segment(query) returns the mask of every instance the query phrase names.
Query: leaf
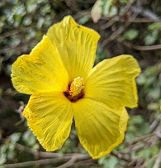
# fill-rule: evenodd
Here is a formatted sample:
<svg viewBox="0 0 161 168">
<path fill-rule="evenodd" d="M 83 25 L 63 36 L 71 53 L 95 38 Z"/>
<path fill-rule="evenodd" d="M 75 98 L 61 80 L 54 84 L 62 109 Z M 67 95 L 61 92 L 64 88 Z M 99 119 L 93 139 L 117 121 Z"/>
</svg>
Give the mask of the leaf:
<svg viewBox="0 0 161 168">
<path fill-rule="evenodd" d="M 147 34 L 144 39 L 145 46 L 146 45 L 148 46 L 154 44 L 158 38 L 158 34 L 159 34 L 158 30 L 155 30 L 151 33 L 153 34 Z"/>
<path fill-rule="evenodd" d="M 103 165 L 103 164 L 107 158 L 108 157 L 104 156 L 98 159 L 98 163 L 99 165 Z"/>
<path fill-rule="evenodd" d="M 23 24 L 24 26 L 28 26 L 32 23 L 32 19 L 30 17 L 26 16 L 23 20 Z"/>
<path fill-rule="evenodd" d="M 6 156 L 6 154 L 1 154 L 0 159 L 0 165 L 2 165 L 7 161 Z"/>
<path fill-rule="evenodd" d="M 161 91 L 160 87 L 156 87 L 154 88 L 153 88 L 149 91 L 148 96 L 152 98 L 153 99 L 158 99 L 160 97 L 160 93 Z"/>
<path fill-rule="evenodd" d="M 135 40 L 133 39 L 137 38 L 138 34 L 139 36 L 139 31 L 135 29 L 132 29 L 128 30 L 128 31 L 123 34 L 125 35 L 123 35 L 126 40 Z"/>
<path fill-rule="evenodd" d="M 146 122 L 144 123 L 141 125 L 140 124 L 139 133 L 142 135 L 146 135 L 150 133 L 151 131 L 149 124 L 149 123 Z"/>
<path fill-rule="evenodd" d="M 42 17 L 40 17 L 37 22 L 37 27 L 39 30 L 42 26 L 44 22 L 44 18 Z"/>
<path fill-rule="evenodd" d="M 140 115 L 136 115 L 138 116 L 133 116 L 132 118 L 133 124 L 141 124 L 145 121 L 143 121 L 143 117 Z"/>
<path fill-rule="evenodd" d="M 83 16 L 79 19 L 79 24 L 84 24 L 89 21 L 90 17 L 91 16 L 85 15 Z"/>
<path fill-rule="evenodd" d="M 136 82 L 140 85 L 142 85 L 146 83 L 146 77 L 143 73 L 141 74 L 136 78 Z"/>
<path fill-rule="evenodd" d="M 103 10 L 103 14 L 108 17 L 112 16 L 116 14 L 117 14 L 117 9 L 114 5 L 113 7 L 113 0 L 106 0 L 106 2 L 104 4 Z"/>
<path fill-rule="evenodd" d="M 128 141 L 134 138 L 135 138 L 135 134 L 130 132 L 127 132 L 125 135 L 125 139 Z"/>
<path fill-rule="evenodd" d="M 18 142 L 20 138 L 21 134 L 22 133 L 13 133 L 10 137 L 11 142 Z"/>
<path fill-rule="evenodd" d="M 101 16 L 102 12 L 102 8 L 103 0 L 97 0 L 93 7 L 91 11 L 91 16 L 93 20 L 93 22 L 97 23 Z"/>
<path fill-rule="evenodd" d="M 115 168 L 118 163 L 118 159 L 116 157 L 112 156 L 110 156 L 104 163 L 104 167 L 107 168 Z"/>
<path fill-rule="evenodd" d="M 9 150 L 7 153 L 7 159 L 10 160 L 14 159 L 16 155 L 16 152 L 13 150 Z"/>
</svg>

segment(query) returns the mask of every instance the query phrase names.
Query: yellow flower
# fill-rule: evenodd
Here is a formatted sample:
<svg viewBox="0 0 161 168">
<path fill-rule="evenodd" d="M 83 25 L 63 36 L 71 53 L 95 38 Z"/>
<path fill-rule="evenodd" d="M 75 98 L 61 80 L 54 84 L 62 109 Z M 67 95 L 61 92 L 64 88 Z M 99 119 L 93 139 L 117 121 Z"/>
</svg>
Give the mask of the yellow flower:
<svg viewBox="0 0 161 168">
<path fill-rule="evenodd" d="M 27 118 L 29 127 L 30 127 L 43 147 L 48 151 L 53 151 L 61 147 L 69 135 L 72 123 L 74 117 L 75 124 L 80 142 L 93 158 L 99 158 L 111 152 L 113 148 L 120 144 L 124 138 L 124 132 L 125 132 L 128 119 L 128 115 L 125 106 L 132 108 L 137 106 L 137 92 L 135 78 L 140 72 L 140 69 L 136 60 L 131 55 L 122 55 L 111 59 L 107 59 L 101 62 L 93 68 L 95 58 L 97 43 L 100 37 L 98 33 L 93 30 L 77 24 L 71 16 L 67 16 L 59 23 L 52 26 L 44 36 L 41 42 L 37 44 L 30 54 L 19 57 L 12 67 L 12 79 L 13 85 L 19 92 L 32 95 L 23 113 L 26 118 Z"/>
</svg>

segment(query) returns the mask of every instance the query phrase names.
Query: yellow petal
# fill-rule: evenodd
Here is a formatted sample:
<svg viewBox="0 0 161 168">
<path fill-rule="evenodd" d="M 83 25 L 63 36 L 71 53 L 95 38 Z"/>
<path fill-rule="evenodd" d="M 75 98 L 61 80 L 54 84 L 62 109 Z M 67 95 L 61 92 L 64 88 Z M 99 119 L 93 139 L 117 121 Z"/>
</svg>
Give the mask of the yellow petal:
<svg viewBox="0 0 161 168">
<path fill-rule="evenodd" d="M 137 91 L 136 87 L 135 78 L 140 72 L 140 68 L 137 62 L 132 56 L 128 55 L 122 55 L 117 57 L 105 60 L 101 62 L 93 68 L 89 77 L 85 82 L 86 84 L 85 91 L 85 97 L 94 99 L 98 101 L 102 102 L 111 107 L 117 107 L 126 106 L 132 108 L 137 106 L 137 102 L 138 100 L 137 95 Z"/>
<path fill-rule="evenodd" d="M 27 118 L 29 127 L 31 128 L 33 132 L 37 137 L 37 138 L 43 147 L 48 151 L 53 151 L 57 149 L 61 148 L 65 140 L 68 138 L 71 128 L 72 121 L 73 117 L 71 107 L 71 102 L 65 97 L 63 93 L 59 92 L 43 92 L 45 93 L 40 93 L 34 94 L 31 96 L 28 104 L 23 113 L 26 118 Z"/>
<path fill-rule="evenodd" d="M 50 91 L 64 91 L 67 89 L 68 85 L 68 74 L 62 62 L 61 58 L 59 54 L 56 50 L 47 36 L 44 36 L 41 42 L 37 44 L 37 45 L 32 51 L 29 55 L 24 55 L 18 58 L 16 62 L 12 65 L 12 79 L 13 85 L 18 91 L 23 93 L 30 94 L 41 92 Z"/>
<path fill-rule="evenodd" d="M 71 16 L 66 16 L 60 23 L 56 24 L 55 24 L 48 30 L 47 35 L 53 44 L 57 49 L 67 70 L 70 75 L 70 81 L 79 76 L 85 80 L 87 76 L 92 68 L 95 60 L 95 56 L 97 44 L 97 42 L 100 37 L 98 33 L 93 30 L 77 24 L 73 19 Z"/>
<path fill-rule="evenodd" d="M 75 103 L 71 104 L 73 105 L 73 110 L 76 128 L 78 133 L 78 137 L 79 137 L 81 143 L 84 147 L 94 159 L 99 158 L 109 153 L 113 150 L 113 148 L 117 146 L 121 143 L 124 138 L 124 133 L 126 129 L 128 119 L 128 115 L 125 109 L 126 108 L 110 108 L 106 105 L 105 104 L 91 99 L 85 98 L 81 99 Z"/>
</svg>

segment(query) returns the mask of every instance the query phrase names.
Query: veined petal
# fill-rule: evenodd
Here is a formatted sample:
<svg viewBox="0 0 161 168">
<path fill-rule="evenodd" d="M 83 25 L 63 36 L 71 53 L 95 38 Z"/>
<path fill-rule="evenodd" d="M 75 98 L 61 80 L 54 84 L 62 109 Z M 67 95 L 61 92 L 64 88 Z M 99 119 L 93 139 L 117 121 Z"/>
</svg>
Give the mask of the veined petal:
<svg viewBox="0 0 161 168">
<path fill-rule="evenodd" d="M 96 52 L 97 42 L 100 37 L 98 33 L 91 29 L 82 26 L 77 24 L 73 19 L 71 16 L 66 16 L 60 23 L 56 24 L 55 24 L 48 30 L 47 35 L 51 41 L 58 51 L 67 70 L 70 75 L 70 81 L 79 76 L 83 78 L 85 80 L 87 76 L 92 68 L 95 60 L 95 56 Z"/>
<path fill-rule="evenodd" d="M 27 118 L 29 127 L 31 128 L 33 132 L 37 137 L 37 138 L 43 147 L 48 151 L 53 151 L 57 149 L 61 148 L 64 142 L 68 137 L 71 129 L 72 120 L 73 118 L 71 106 L 71 102 L 60 92 L 43 92 L 45 93 L 40 93 L 34 94 L 31 96 L 28 104 L 23 113 L 26 118 Z"/>
<path fill-rule="evenodd" d="M 124 133 L 126 129 L 128 119 L 128 115 L 124 107 L 112 109 L 103 103 L 91 99 L 85 98 L 81 99 L 75 103 L 73 103 L 73 110 L 76 128 L 81 143 L 84 147 L 94 159 L 99 158 L 109 153 L 113 150 L 113 148 L 117 146 L 121 143 L 124 138 Z"/>
<path fill-rule="evenodd" d="M 98 101 L 102 102 L 111 107 L 117 107 L 126 106 L 132 108 L 137 106 L 137 102 L 138 100 L 137 95 L 137 91 L 136 87 L 135 78 L 140 73 L 140 69 L 138 64 L 137 62 L 132 56 L 128 55 L 122 55 L 120 56 L 105 60 L 101 62 L 93 68 L 87 81 L 85 81 L 86 85 L 85 92 L 85 97 L 94 99 Z"/>
<path fill-rule="evenodd" d="M 30 94 L 41 92 L 52 91 L 64 91 L 67 89 L 69 81 L 68 76 L 68 74 L 62 62 L 61 58 L 59 54 L 56 50 L 47 36 L 44 36 L 41 42 L 37 44 L 37 45 L 32 51 L 29 55 L 24 55 L 18 58 L 16 62 L 12 65 L 12 79 L 13 85 L 18 91 L 23 93 Z"/>
</svg>

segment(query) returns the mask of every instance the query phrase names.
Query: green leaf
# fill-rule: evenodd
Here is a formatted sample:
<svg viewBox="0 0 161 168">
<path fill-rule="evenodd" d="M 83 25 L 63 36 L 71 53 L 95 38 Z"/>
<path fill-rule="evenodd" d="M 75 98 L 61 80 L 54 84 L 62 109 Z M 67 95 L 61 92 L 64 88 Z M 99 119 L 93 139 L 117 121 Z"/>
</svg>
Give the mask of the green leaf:
<svg viewBox="0 0 161 168">
<path fill-rule="evenodd" d="M 0 148 L 0 155 L 4 153 L 6 153 L 6 152 L 8 148 L 8 143 L 5 143 L 1 145 Z"/>
<path fill-rule="evenodd" d="M 160 96 L 161 89 L 159 87 L 155 87 L 153 88 L 149 91 L 148 96 L 152 98 L 153 99 L 158 99 Z"/>
<path fill-rule="evenodd" d="M 91 16 L 85 15 L 83 16 L 79 19 L 79 24 L 84 24 L 89 21 L 90 17 Z"/>
<path fill-rule="evenodd" d="M 105 16 L 109 16 L 110 12 L 110 10 L 113 4 L 113 0 L 106 0 L 106 2 L 104 4 L 103 9 L 103 13 Z"/>
<path fill-rule="evenodd" d="M 146 78 L 145 87 L 150 87 L 156 80 L 156 76 L 148 76 L 150 77 Z"/>
<path fill-rule="evenodd" d="M 133 124 L 142 124 L 143 122 L 143 117 L 140 115 L 136 115 L 138 116 L 134 116 L 130 119 L 132 119 Z"/>
<path fill-rule="evenodd" d="M 140 74 L 136 79 L 136 82 L 140 85 L 142 85 L 146 83 L 146 78 L 144 74 Z"/>
<path fill-rule="evenodd" d="M 21 134 L 22 133 L 13 133 L 10 137 L 11 142 L 18 142 L 20 138 Z"/>
<path fill-rule="evenodd" d="M 106 168 L 115 168 L 118 162 L 118 159 L 116 157 L 112 156 L 110 156 L 106 161 L 105 159 L 104 166 Z"/>
<path fill-rule="evenodd" d="M 148 46 L 154 44 L 158 38 L 158 36 L 159 32 L 156 30 L 155 30 L 151 33 L 153 34 L 147 34 L 144 39 L 145 46 L 146 45 Z"/>
<path fill-rule="evenodd" d="M 7 158 L 10 160 L 14 159 L 16 155 L 16 152 L 13 150 L 9 150 L 7 153 Z"/>
<path fill-rule="evenodd" d="M 26 16 L 23 20 L 23 24 L 24 26 L 28 26 L 32 23 L 32 19 L 30 17 Z"/>
<path fill-rule="evenodd" d="M 42 26 L 44 22 L 44 18 L 42 17 L 40 17 L 37 22 L 37 27 L 39 30 Z"/>
<path fill-rule="evenodd" d="M 28 129 L 23 135 L 22 137 L 23 141 L 27 143 L 27 145 L 31 146 L 31 147 L 35 145 L 36 143 L 36 138 L 34 134 L 32 133 L 30 129 Z"/>
<path fill-rule="evenodd" d="M 128 132 L 125 134 L 125 138 L 127 141 L 132 139 L 135 138 L 135 134 L 130 132 Z"/>
<path fill-rule="evenodd" d="M 141 135 L 146 135 L 150 133 L 151 131 L 149 124 L 146 122 L 147 123 L 142 123 L 142 125 L 140 125 L 139 132 Z"/>
<path fill-rule="evenodd" d="M 98 163 L 99 165 L 103 165 L 104 161 L 108 158 L 105 156 L 102 157 L 98 159 Z"/>
<path fill-rule="evenodd" d="M 135 29 L 132 29 L 128 30 L 128 31 L 124 33 L 123 37 L 127 40 L 135 40 L 133 39 L 137 38 L 138 34 L 139 36 L 139 31 Z"/>
<path fill-rule="evenodd" d="M 159 148 L 156 146 L 154 146 L 150 148 L 150 153 L 151 151 L 152 156 L 154 156 L 159 153 Z"/>
<path fill-rule="evenodd" d="M 7 161 L 6 156 L 6 154 L 1 154 L 0 157 L 0 165 L 2 165 Z"/>
</svg>

